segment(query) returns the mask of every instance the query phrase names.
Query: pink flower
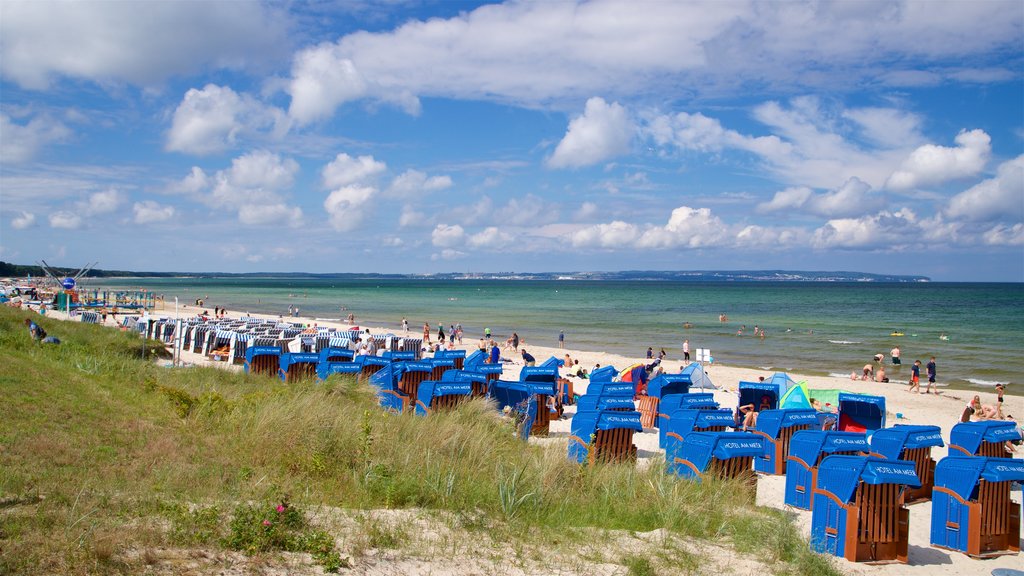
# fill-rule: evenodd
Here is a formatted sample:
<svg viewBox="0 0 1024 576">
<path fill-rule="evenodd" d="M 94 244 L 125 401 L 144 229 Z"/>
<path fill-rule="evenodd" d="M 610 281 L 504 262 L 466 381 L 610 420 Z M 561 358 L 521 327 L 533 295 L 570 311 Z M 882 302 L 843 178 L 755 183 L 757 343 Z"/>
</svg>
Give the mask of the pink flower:
<svg viewBox="0 0 1024 576">
<path fill-rule="evenodd" d="M 277 506 L 276 511 L 279 513 L 283 513 L 285 509 L 285 506 L 282 504 Z"/>
<path fill-rule="evenodd" d="M 266 526 L 270 526 L 271 524 L 272 523 L 268 520 L 263 520 L 263 525 Z"/>
</svg>

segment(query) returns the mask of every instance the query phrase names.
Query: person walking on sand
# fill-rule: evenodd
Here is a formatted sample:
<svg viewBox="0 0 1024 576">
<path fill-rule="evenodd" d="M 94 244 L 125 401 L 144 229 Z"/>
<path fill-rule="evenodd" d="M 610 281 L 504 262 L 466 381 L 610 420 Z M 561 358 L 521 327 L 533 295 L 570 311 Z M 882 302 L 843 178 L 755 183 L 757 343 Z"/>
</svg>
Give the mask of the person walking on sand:
<svg viewBox="0 0 1024 576">
<path fill-rule="evenodd" d="M 920 370 L 921 364 L 920 360 L 916 360 L 912 366 L 911 378 L 909 383 L 910 385 L 908 391 L 916 393 L 919 393 L 919 388 Z"/>
<path fill-rule="evenodd" d="M 558 341 L 558 347 L 561 349 L 565 348 L 564 347 L 564 343 L 565 337 L 564 330 L 563 330 L 559 332 Z"/>
<path fill-rule="evenodd" d="M 689 343 L 687 338 L 683 343 L 682 347 L 683 355 L 683 360 L 689 362 L 690 360 L 690 348 Z"/>
<path fill-rule="evenodd" d="M 927 394 L 936 393 L 937 395 L 936 380 L 936 366 L 935 357 L 932 356 L 926 366 L 926 371 L 928 379 L 928 384 L 926 390 Z"/>
</svg>

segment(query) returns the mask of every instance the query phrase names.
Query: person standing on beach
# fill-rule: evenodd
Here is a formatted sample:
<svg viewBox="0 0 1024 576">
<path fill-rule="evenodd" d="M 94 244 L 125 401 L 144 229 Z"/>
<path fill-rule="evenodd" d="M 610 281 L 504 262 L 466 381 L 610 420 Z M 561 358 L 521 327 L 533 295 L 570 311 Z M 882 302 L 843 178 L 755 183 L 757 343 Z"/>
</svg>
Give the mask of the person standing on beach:
<svg viewBox="0 0 1024 576">
<path fill-rule="evenodd" d="M 892 349 L 890 353 L 891 359 L 891 363 L 894 365 L 901 365 L 901 358 L 900 360 L 901 351 L 898 345 Z"/>
<path fill-rule="evenodd" d="M 491 332 L 489 328 L 487 327 L 485 327 L 484 334 L 485 339 L 490 340 L 491 338 Z"/>
<path fill-rule="evenodd" d="M 935 357 L 932 356 L 926 366 L 926 371 L 928 378 L 928 384 L 925 392 L 929 394 L 933 393 L 933 389 L 935 389 L 935 393 L 937 393 L 935 382 L 936 382 L 936 366 Z"/>
<path fill-rule="evenodd" d="M 921 364 L 920 360 L 916 360 L 912 366 L 912 371 L 910 381 L 910 386 L 908 391 L 916 393 L 919 393 L 919 389 L 920 369 Z"/>
<path fill-rule="evenodd" d="M 439 322 L 438 331 L 438 338 L 439 342 L 443 343 L 445 340 L 445 333 L 443 328 L 443 324 Z"/>
<path fill-rule="evenodd" d="M 514 332 L 511 339 L 512 339 L 512 346 L 514 350 L 518 351 L 518 350 L 520 343 L 520 339 L 517 333 L 515 332 Z"/>
<path fill-rule="evenodd" d="M 406 334 L 409 330 L 409 326 L 407 318 L 403 317 L 402 322 L 403 329 Z"/>
<path fill-rule="evenodd" d="M 690 348 L 689 344 L 688 339 L 684 340 L 682 348 L 684 361 L 690 362 Z"/>
<path fill-rule="evenodd" d="M 429 325 L 426 321 L 423 326 L 423 341 L 427 343 L 430 343 L 430 327 Z"/>
<path fill-rule="evenodd" d="M 558 346 L 560 349 L 564 348 L 564 341 L 565 337 L 564 330 L 563 330 L 559 332 L 558 341 Z"/>
</svg>

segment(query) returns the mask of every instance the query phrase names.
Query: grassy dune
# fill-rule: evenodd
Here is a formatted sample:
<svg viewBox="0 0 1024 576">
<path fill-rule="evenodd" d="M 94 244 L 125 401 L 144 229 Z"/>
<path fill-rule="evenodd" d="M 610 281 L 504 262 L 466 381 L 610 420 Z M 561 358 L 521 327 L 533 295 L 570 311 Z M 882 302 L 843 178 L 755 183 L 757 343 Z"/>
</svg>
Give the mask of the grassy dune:
<svg viewBox="0 0 1024 576">
<path fill-rule="evenodd" d="M 120 574 L 153 570 L 174 573 L 170 549 L 219 560 L 207 573 L 215 574 L 226 563 L 286 567 L 288 572 L 360 571 L 387 558 L 395 560 L 443 555 L 468 557 L 482 573 L 509 574 L 509 564 L 528 573 L 543 573 L 546 565 L 589 574 L 588 566 L 600 564 L 623 574 L 697 573 L 711 561 L 706 551 L 722 546 L 779 574 L 834 574 L 829 561 L 812 553 L 782 513 L 753 507 L 732 484 L 712 482 L 698 484 L 669 477 L 656 465 L 642 471 L 626 464 L 583 468 L 567 461 L 564 452 L 523 444 L 485 401 L 469 403 L 458 410 L 425 418 L 391 415 L 380 410 L 368 385 L 342 379 L 293 385 L 216 369 L 162 367 L 153 359 L 163 346 L 99 326 L 39 320 L 46 330 L 63 341 L 57 346 L 33 343 L 22 323 L 27 313 L 0 306 L 0 573 Z"/>
</svg>

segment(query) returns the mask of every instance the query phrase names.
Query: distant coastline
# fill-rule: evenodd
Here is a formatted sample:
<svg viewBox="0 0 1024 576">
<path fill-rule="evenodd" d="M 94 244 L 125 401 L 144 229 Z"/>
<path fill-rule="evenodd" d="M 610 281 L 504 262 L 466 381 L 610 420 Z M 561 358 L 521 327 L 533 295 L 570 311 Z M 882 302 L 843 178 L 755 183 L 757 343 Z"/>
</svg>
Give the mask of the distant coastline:
<svg viewBox="0 0 1024 576">
<path fill-rule="evenodd" d="M 657 271 L 653 270 L 611 271 L 510 272 L 392 274 L 374 273 L 252 272 L 248 273 L 208 272 L 165 272 L 92 269 L 83 276 L 90 278 L 290 278 L 345 279 L 490 280 L 564 280 L 617 281 L 770 282 L 930 282 L 931 278 L 924 276 L 896 275 L 846 271 L 736 270 Z M 0 277 L 46 276 L 41 266 L 19 265 L 0 261 Z M 50 267 L 57 275 L 75 275 L 76 269 Z"/>
</svg>

